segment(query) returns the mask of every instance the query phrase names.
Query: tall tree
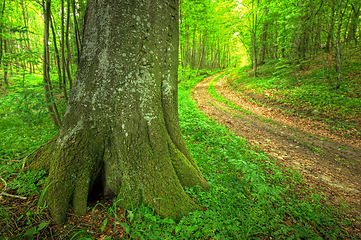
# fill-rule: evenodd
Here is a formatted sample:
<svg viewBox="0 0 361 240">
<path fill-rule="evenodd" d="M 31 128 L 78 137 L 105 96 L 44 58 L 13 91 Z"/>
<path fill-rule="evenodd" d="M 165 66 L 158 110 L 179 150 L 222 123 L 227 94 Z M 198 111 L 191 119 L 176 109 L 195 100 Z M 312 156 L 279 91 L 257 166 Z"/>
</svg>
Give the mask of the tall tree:
<svg viewBox="0 0 361 240">
<path fill-rule="evenodd" d="M 257 75 L 257 45 L 256 41 L 257 29 L 257 17 L 258 17 L 256 8 L 257 9 L 259 5 L 259 1 L 257 0 L 257 5 L 255 6 L 254 0 L 252 0 L 252 15 L 251 32 L 251 36 L 252 54 L 252 63 L 253 73 L 253 77 L 256 77 Z"/>
<path fill-rule="evenodd" d="M 199 1 L 187 0 L 183 0 L 181 5 L 180 34 L 181 61 L 182 67 L 187 67 L 187 66 L 200 72 L 201 69 L 211 69 L 228 67 L 227 55 L 229 55 L 227 46 L 231 41 L 234 31 L 231 26 L 233 17 L 231 13 L 235 6 L 235 1 L 229 0 L 222 1 L 218 0 L 217 1 L 203 0 Z"/>
<path fill-rule="evenodd" d="M 38 160 L 33 168 L 45 168 L 50 172 L 47 181 L 48 187 L 45 197 L 54 220 L 59 223 L 65 220 L 65 214 L 71 203 L 76 214 L 85 214 L 87 199 L 97 179 L 102 179 L 104 193 L 115 194 L 121 206 L 125 208 L 142 204 L 151 205 L 160 215 L 178 220 L 188 212 L 200 209 L 185 192 L 183 187 L 199 185 L 205 188 L 208 186 L 185 144 L 181 134 L 178 121 L 177 100 L 178 35 L 178 0 L 88 0 L 86 22 L 81 57 L 73 88 L 68 103 L 62 126 L 56 140 L 31 157 Z"/>
<path fill-rule="evenodd" d="M 75 0 L 72 0 L 73 19 L 74 23 L 75 42 L 76 48 L 77 58 L 77 63 L 79 63 L 80 57 L 80 47 L 81 43 L 80 34 L 76 13 L 76 7 Z"/>
<path fill-rule="evenodd" d="M 72 88 L 73 82 L 70 69 L 70 64 L 71 52 L 69 40 L 69 36 L 70 20 L 70 10 L 71 6 L 70 5 L 70 0 L 68 0 L 67 3 L 67 17 L 66 26 L 65 39 L 67 51 L 66 66 L 66 70 L 68 78 L 70 89 Z"/>
<path fill-rule="evenodd" d="M 51 12 L 51 1 L 49 0 L 42 0 L 43 8 L 44 19 L 43 48 L 43 78 L 45 98 L 47 103 L 47 108 L 50 114 L 51 119 L 53 123 L 56 127 L 61 125 L 61 121 L 57 108 L 56 104 L 54 101 L 53 95 L 51 90 L 52 90 L 50 78 L 50 69 L 49 71 L 50 66 L 49 45 L 49 27 Z"/>
</svg>

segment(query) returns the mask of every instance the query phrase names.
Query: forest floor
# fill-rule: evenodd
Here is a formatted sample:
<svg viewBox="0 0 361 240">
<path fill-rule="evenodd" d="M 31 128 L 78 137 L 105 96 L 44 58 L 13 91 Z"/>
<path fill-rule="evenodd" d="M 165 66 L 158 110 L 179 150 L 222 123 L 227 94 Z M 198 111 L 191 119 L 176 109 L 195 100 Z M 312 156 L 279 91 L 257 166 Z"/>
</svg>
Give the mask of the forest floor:
<svg viewBox="0 0 361 240">
<path fill-rule="evenodd" d="M 341 206 L 348 205 L 354 218 L 360 219 L 361 213 L 361 140 L 356 137 L 345 138 L 341 135 L 334 134 L 326 130 L 326 124 L 312 117 L 312 113 L 308 116 L 301 116 L 296 112 L 287 114 L 281 109 L 292 108 L 286 105 L 271 101 L 264 95 L 248 91 L 242 91 L 234 90 L 233 82 L 227 80 L 227 75 L 217 79 L 218 73 L 205 79 L 196 85 L 192 96 L 197 103 L 198 108 L 237 135 L 246 139 L 254 146 L 258 147 L 271 158 L 276 160 L 278 164 L 288 168 L 297 169 L 302 175 L 305 182 L 311 187 L 315 188 L 326 197 L 332 205 Z M 210 85 L 214 86 L 218 98 L 213 96 L 208 89 Z"/>
<path fill-rule="evenodd" d="M 60 225 L 54 224 L 46 206 L 39 203 L 47 189 L 42 190 L 46 171 L 24 171 L 26 156 L 43 144 L 53 139 L 57 132 L 41 108 L 36 105 L 43 96 L 42 76 L 29 75 L 25 86 L 20 82 L 0 95 L 0 239 L 192 239 L 285 239 L 289 237 L 295 239 L 361 239 L 360 167 L 361 153 L 359 116 L 346 118 L 357 128 L 346 128 L 347 134 L 338 131 L 330 132 L 330 126 L 325 126 L 323 109 L 319 108 L 318 120 L 311 114 L 299 116 L 299 110 L 289 105 L 283 105 L 267 97 L 267 93 L 272 94 L 268 89 L 265 94 L 237 89 L 244 79 L 237 73 L 238 79 L 225 76 L 226 72 L 206 78 L 202 75 L 192 77 L 185 72 L 181 72 L 179 88 L 179 112 L 180 124 L 186 143 L 203 174 L 211 184 L 210 191 L 200 192 L 194 187 L 185 190 L 206 209 L 185 216 L 179 223 L 160 218 L 152 209 L 144 206 L 125 211 L 117 206 L 115 202 L 100 195 L 88 200 L 88 209 L 85 216 L 77 216 L 70 210 L 67 214 L 67 221 Z M 199 111 L 191 97 L 191 91 L 199 108 L 209 116 L 228 128 L 232 133 Z M 329 206 L 322 194 L 336 207 Z M 24 99 L 28 100 L 29 105 L 23 107 Z M 356 98 L 355 106 L 361 105 Z M 337 92 L 345 97 L 349 94 Z M 308 109 L 309 114 L 314 109 Z M 233 133 L 244 138 L 236 137 Z M 303 105 L 301 111 L 306 109 Z"/>
</svg>

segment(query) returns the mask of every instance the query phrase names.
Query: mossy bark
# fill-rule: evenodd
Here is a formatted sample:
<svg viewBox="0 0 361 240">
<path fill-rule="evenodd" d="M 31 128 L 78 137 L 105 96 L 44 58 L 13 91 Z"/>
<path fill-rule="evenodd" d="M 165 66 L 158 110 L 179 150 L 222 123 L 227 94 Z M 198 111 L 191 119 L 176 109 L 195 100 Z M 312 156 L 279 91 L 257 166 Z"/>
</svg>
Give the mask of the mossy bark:
<svg viewBox="0 0 361 240">
<path fill-rule="evenodd" d="M 142 0 L 133 1 L 111 0 L 88 0 L 86 24 L 81 57 L 75 81 L 60 131 L 56 139 L 40 154 L 35 154 L 32 158 L 38 160 L 33 168 L 46 168 L 49 172 L 46 199 L 53 218 L 57 223 L 64 222 L 66 212 L 71 204 L 76 214 L 85 214 L 87 199 L 96 179 L 100 177 L 103 181 L 104 191 L 115 194 L 123 208 L 144 204 L 152 206 L 158 214 L 178 220 L 186 214 L 199 208 L 185 192 L 183 187 L 198 185 L 207 188 L 207 184 L 204 180 L 181 135 L 178 121 L 177 98 L 178 34 L 178 1 Z"/>
</svg>

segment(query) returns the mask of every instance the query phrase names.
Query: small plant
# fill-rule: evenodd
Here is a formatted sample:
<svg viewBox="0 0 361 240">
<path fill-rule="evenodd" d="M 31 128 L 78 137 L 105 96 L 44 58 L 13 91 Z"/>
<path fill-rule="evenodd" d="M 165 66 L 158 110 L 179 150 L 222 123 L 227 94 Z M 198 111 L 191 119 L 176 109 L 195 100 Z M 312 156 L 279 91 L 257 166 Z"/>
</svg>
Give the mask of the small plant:
<svg viewBox="0 0 361 240">
<path fill-rule="evenodd" d="M 23 236 L 26 237 L 30 237 L 36 235 L 38 235 L 40 232 L 42 230 L 48 226 L 50 224 L 47 222 L 43 222 L 39 224 L 38 227 L 32 227 L 27 230 L 24 234 Z"/>
<path fill-rule="evenodd" d="M 40 192 L 39 191 L 39 186 L 43 184 L 46 173 L 44 170 L 40 170 L 42 171 L 29 171 L 25 173 L 19 175 L 19 176 L 8 183 L 8 187 L 11 189 L 17 189 L 18 194 L 23 195 L 29 195 Z"/>
</svg>

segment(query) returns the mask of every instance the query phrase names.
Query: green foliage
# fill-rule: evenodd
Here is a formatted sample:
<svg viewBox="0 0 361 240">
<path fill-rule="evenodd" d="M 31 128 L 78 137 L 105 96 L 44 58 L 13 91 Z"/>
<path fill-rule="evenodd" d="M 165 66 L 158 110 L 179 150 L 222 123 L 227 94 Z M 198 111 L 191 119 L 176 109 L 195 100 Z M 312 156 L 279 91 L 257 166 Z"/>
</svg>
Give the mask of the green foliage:
<svg viewBox="0 0 361 240">
<path fill-rule="evenodd" d="M 228 68 L 230 64 L 234 64 L 239 61 L 235 56 L 234 52 L 238 50 L 232 41 L 233 35 L 235 31 L 234 26 L 239 17 L 233 14 L 233 10 L 236 5 L 236 1 L 216 1 L 200 0 L 196 1 L 190 0 L 181 1 L 180 8 L 180 48 L 184 50 L 180 52 L 182 66 L 197 70 L 204 69 L 210 69 L 213 71 L 216 69 Z"/>
<path fill-rule="evenodd" d="M 47 173 L 44 170 L 40 171 L 31 171 L 17 175 L 19 176 L 8 183 L 8 187 L 11 189 L 17 189 L 17 193 L 21 195 L 29 195 L 34 194 L 39 192 L 40 188 L 39 188 L 44 182 L 44 177 Z"/>
<path fill-rule="evenodd" d="M 329 84 L 324 80 L 321 69 L 316 68 L 301 75 L 296 78 L 294 75 L 280 75 L 276 72 L 271 71 L 276 68 L 278 61 L 271 61 L 260 69 L 260 77 L 254 78 L 248 75 L 246 71 L 233 70 L 232 78 L 229 78 L 236 90 L 254 92 L 265 95 L 268 90 L 273 91 L 273 94 L 267 94 L 268 99 L 277 103 L 287 105 L 300 112 L 304 112 L 310 115 L 312 111 L 316 109 L 320 114 L 312 116 L 329 124 L 330 131 L 352 131 L 348 134 L 354 135 L 359 137 L 359 133 L 355 130 L 356 125 L 352 122 L 356 119 L 361 118 L 361 111 L 359 107 L 361 104 L 361 99 L 358 93 L 359 80 L 355 78 L 342 84 L 340 88 L 336 90 L 330 88 Z M 349 69 L 349 75 L 352 76 L 352 69 Z"/>
<path fill-rule="evenodd" d="M 40 231 L 44 229 L 48 224 L 49 226 L 49 223 L 47 222 L 43 222 L 41 223 L 40 223 L 38 227 L 32 227 L 27 230 L 24 234 L 23 236 L 25 237 L 29 236 L 28 237 L 39 234 Z"/>
<path fill-rule="evenodd" d="M 303 185 L 300 175 L 296 172 L 279 168 L 274 162 L 261 152 L 251 147 L 246 140 L 235 136 L 226 129 L 208 118 L 196 108 L 194 101 L 190 97 L 191 92 L 197 82 L 201 81 L 204 77 L 193 77 L 195 73 L 189 73 L 181 69 L 179 96 L 180 125 L 187 144 L 210 186 L 210 191 L 204 191 L 199 188 L 186 188 L 187 193 L 194 197 L 204 210 L 191 213 L 176 224 L 172 219 L 161 219 L 151 208 L 143 206 L 126 212 L 127 223 L 120 221 L 123 216 L 117 215 L 117 203 L 108 209 L 99 203 L 94 207 L 92 212 L 96 219 L 96 214 L 107 215 L 102 220 L 102 224 L 98 225 L 99 231 L 103 231 L 111 225 L 115 228 L 123 227 L 126 237 L 132 239 L 236 239 L 267 238 L 282 239 L 286 238 L 295 239 L 306 238 L 311 239 L 324 238 L 335 239 L 343 236 L 340 228 L 336 222 L 330 209 L 325 205 L 322 197 L 313 191 L 298 187 Z M 6 121 L 12 128 L 1 128 L 1 132 L 7 131 L 7 135 L 13 135 L 12 139 L 20 139 L 25 138 L 24 147 L 11 150 L 1 149 L 10 160 L 12 152 L 16 152 L 18 156 L 28 153 L 34 146 L 42 141 L 47 141 L 54 135 L 55 129 L 47 133 L 44 128 L 45 120 L 40 127 L 35 124 L 31 127 L 14 114 L 13 121 Z M 30 172 L 15 174 L 20 171 L 22 161 L 9 161 L 0 162 L 0 170 L 3 179 L 9 181 L 8 188 L 18 188 L 18 194 L 30 194 L 38 191 L 37 187 L 41 182 L 45 172 Z M 21 234 L 25 237 L 37 237 L 47 228 L 47 221 L 35 224 L 34 218 L 42 214 L 39 205 L 36 211 L 29 211 L 23 214 L 21 218 L 27 226 Z M 82 229 L 76 228 L 69 232 L 71 239 L 91 239 L 92 235 Z M 8 210 L 0 207 L 0 215 L 5 221 L 1 226 L 5 229 L 11 227 L 5 223 L 12 221 Z M 33 143 L 29 141 L 31 134 L 38 139 Z M 95 212 L 100 207 L 101 211 Z M 182 71 L 186 74 L 184 78 Z M 1 121 L 8 118 L 4 117 Z"/>
<path fill-rule="evenodd" d="M 179 96 L 180 125 L 188 146 L 211 187 L 209 191 L 204 191 L 199 188 L 186 188 L 187 193 L 196 198 L 205 211 L 192 212 L 178 223 L 168 219 L 162 219 L 154 213 L 152 209 L 143 206 L 127 213 L 127 217 L 131 225 L 123 224 L 128 238 L 147 239 L 238 239 L 267 238 L 282 239 L 286 238 L 295 239 L 305 238 L 316 239 L 328 238 L 333 239 L 340 237 L 342 233 L 331 212 L 323 203 L 323 198 L 316 193 L 305 189 L 301 189 L 304 193 L 296 193 L 292 190 L 297 185 L 302 184 L 301 176 L 296 172 L 281 169 L 264 154 L 250 147 L 246 140 L 235 136 L 226 129 L 207 118 L 195 107 L 195 103 L 190 98 L 189 87 L 196 84 L 200 79 L 195 78 L 181 84 Z"/>
<path fill-rule="evenodd" d="M 52 125 L 48 116 L 44 99 L 42 80 L 40 75 L 25 75 L 13 80 L 18 83 L 8 88 L 11 91 L 0 97 L 0 158 L 5 159 L 18 158 L 27 154 L 34 150 L 43 143 L 50 140 L 55 135 L 57 131 Z"/>
</svg>

